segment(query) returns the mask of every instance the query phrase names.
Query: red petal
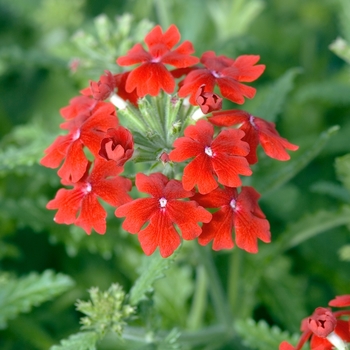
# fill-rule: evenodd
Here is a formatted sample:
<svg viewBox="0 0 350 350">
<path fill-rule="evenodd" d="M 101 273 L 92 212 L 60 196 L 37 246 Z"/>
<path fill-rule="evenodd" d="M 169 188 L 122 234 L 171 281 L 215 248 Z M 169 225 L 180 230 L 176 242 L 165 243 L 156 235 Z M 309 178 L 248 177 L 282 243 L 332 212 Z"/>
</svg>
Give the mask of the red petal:
<svg viewBox="0 0 350 350">
<path fill-rule="evenodd" d="M 249 144 L 241 140 L 245 135 L 244 131 L 237 129 L 227 129 L 220 132 L 220 134 L 216 137 L 212 143 L 211 148 L 214 154 L 226 153 L 231 155 L 246 156 L 249 152 Z"/>
<path fill-rule="evenodd" d="M 66 135 L 68 136 L 58 136 L 52 145 L 51 145 L 45 150 L 46 156 L 45 156 L 41 159 L 40 164 L 46 167 L 52 168 L 56 168 L 59 166 L 66 155 L 68 149 L 72 141 L 71 135 Z"/>
<path fill-rule="evenodd" d="M 240 110 L 223 110 L 225 111 L 221 111 L 213 112 L 213 116 L 208 118 L 209 122 L 217 126 L 223 126 L 227 127 L 250 121 L 249 120 L 250 114 L 244 111 Z"/>
<path fill-rule="evenodd" d="M 190 139 L 186 137 L 181 137 L 177 139 L 176 139 L 173 145 L 176 148 L 169 153 L 169 157 L 171 161 L 180 162 L 181 162 L 187 159 L 192 158 L 196 156 L 204 151 L 204 148 L 202 144 Z"/>
<path fill-rule="evenodd" d="M 218 208 L 222 206 L 226 206 L 230 204 L 231 199 L 237 197 L 237 190 L 234 188 L 225 188 L 225 190 L 219 187 L 209 193 L 204 195 L 197 193 L 190 199 L 192 199 L 196 201 L 202 206 L 208 208 Z"/>
<path fill-rule="evenodd" d="M 166 210 L 172 222 L 173 222 L 180 228 L 182 235 L 183 239 L 188 240 L 194 239 L 199 236 L 202 230 L 198 223 L 199 222 L 209 222 L 213 216 L 209 212 L 195 202 L 193 201 L 180 201 L 172 200 L 174 201 L 169 201 Z"/>
<path fill-rule="evenodd" d="M 166 32 L 163 34 L 161 27 L 158 25 L 151 30 L 151 32 L 149 32 L 145 38 L 145 42 L 149 48 L 150 47 L 153 46 L 157 44 L 162 43 L 166 45 L 168 49 L 170 49 L 177 44 L 180 40 L 180 33 L 176 26 L 173 24 L 171 25 L 170 25 Z"/>
<path fill-rule="evenodd" d="M 169 180 L 164 189 L 163 194 L 164 196 L 168 201 L 174 199 L 187 198 L 193 196 L 193 191 L 188 191 L 184 190 L 181 182 L 177 180 Z"/>
<path fill-rule="evenodd" d="M 143 192 L 147 193 L 151 195 L 157 199 L 159 199 L 164 196 L 164 189 L 165 185 L 169 182 L 168 178 L 164 175 L 160 173 L 154 173 L 149 176 L 146 175 L 142 173 L 138 173 L 137 175 L 136 173 L 136 181 L 135 181 L 137 189 L 141 192 Z"/>
<path fill-rule="evenodd" d="M 148 52 L 144 50 L 144 49 L 140 43 L 133 45 L 133 48 L 128 51 L 127 55 L 118 58 L 116 62 L 121 66 L 125 66 L 132 65 L 137 63 L 141 63 L 149 61 L 151 61 L 152 57 Z"/>
<path fill-rule="evenodd" d="M 244 101 L 244 97 L 251 98 L 255 97 L 256 90 L 255 88 L 242 84 L 237 81 L 233 79 L 228 77 L 223 78 L 218 78 L 217 83 L 220 89 L 222 96 L 238 104 L 243 104 L 245 100 Z"/>
<path fill-rule="evenodd" d="M 346 307 L 350 306 L 350 293 L 349 295 L 345 295 L 337 296 L 328 303 L 329 306 L 336 307 Z"/>
<path fill-rule="evenodd" d="M 235 61 L 233 65 L 234 67 L 238 68 L 239 72 L 237 79 L 238 81 L 247 82 L 251 82 L 255 80 L 261 76 L 265 69 L 265 65 L 262 65 L 252 66 L 259 61 L 260 57 L 261 56 L 255 55 L 242 55 L 244 56 L 239 56 Z"/>
<path fill-rule="evenodd" d="M 167 215 L 162 212 L 158 211 L 151 219 L 150 224 L 144 229 L 139 232 L 138 237 L 142 248 L 146 255 L 151 255 L 154 251 L 158 246 L 160 251 L 161 256 L 165 258 L 171 255 L 177 248 L 181 242 L 180 238 L 173 225 Z"/>
<path fill-rule="evenodd" d="M 279 349 L 280 350 L 296 350 L 296 348 L 292 346 L 292 345 L 285 341 L 284 341 L 280 344 Z"/>
</svg>

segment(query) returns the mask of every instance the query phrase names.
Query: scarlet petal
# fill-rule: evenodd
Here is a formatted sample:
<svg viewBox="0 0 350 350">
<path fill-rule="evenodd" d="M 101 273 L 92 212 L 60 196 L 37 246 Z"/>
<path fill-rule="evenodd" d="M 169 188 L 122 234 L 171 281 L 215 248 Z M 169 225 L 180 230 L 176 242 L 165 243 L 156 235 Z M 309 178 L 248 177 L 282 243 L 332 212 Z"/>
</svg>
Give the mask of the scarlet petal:
<svg viewBox="0 0 350 350">
<path fill-rule="evenodd" d="M 265 69 L 265 65 L 258 65 L 254 66 L 254 64 L 258 62 L 260 58 L 260 56 L 256 55 L 242 55 L 237 58 L 234 63 L 233 66 L 237 67 L 239 71 L 239 76 L 238 80 L 244 82 L 251 82 L 255 80 L 261 76 Z"/>
<path fill-rule="evenodd" d="M 169 71 L 165 67 L 162 63 L 146 62 L 139 67 L 134 70 L 129 74 L 126 84 L 126 91 L 130 93 L 136 88 L 137 94 L 140 98 L 148 94 L 152 96 L 157 96 L 162 88 L 168 94 L 172 93 L 175 87 L 175 82 L 173 77 Z"/>
<path fill-rule="evenodd" d="M 225 153 L 240 156 L 246 156 L 249 152 L 249 144 L 241 140 L 245 135 L 244 131 L 237 129 L 227 129 L 222 131 L 221 131 L 219 135 L 213 141 L 211 147 L 214 153 Z"/>
<path fill-rule="evenodd" d="M 214 128 L 213 127 L 210 123 L 205 120 L 201 120 L 197 121 L 196 125 L 191 125 L 186 128 L 184 133 L 185 137 L 187 137 L 195 140 L 201 143 L 206 146 L 208 146 L 211 144 L 214 132 Z"/>
<path fill-rule="evenodd" d="M 106 220 L 107 214 L 105 210 L 102 206 L 98 201 L 96 197 L 92 192 L 84 197 L 82 204 L 80 213 L 75 223 L 76 225 L 81 227 L 89 234 L 91 233 L 91 229 L 93 229 L 100 234 L 104 234 L 106 230 Z"/>
<path fill-rule="evenodd" d="M 205 245 L 212 241 L 213 241 L 213 250 L 230 249 L 234 247 L 232 236 L 233 223 L 232 212 L 227 205 L 221 209 L 213 214 L 212 220 L 207 224 L 203 224 L 202 231 L 201 235 L 199 236 L 198 240 L 201 245 Z"/>
<path fill-rule="evenodd" d="M 296 348 L 292 346 L 292 345 L 285 341 L 284 341 L 280 344 L 279 349 L 280 350 L 296 350 Z"/>
<path fill-rule="evenodd" d="M 328 305 L 334 307 L 346 307 L 350 306 L 350 295 L 342 295 L 340 296 L 336 296 L 335 299 L 331 300 Z"/>
<path fill-rule="evenodd" d="M 190 139 L 186 137 L 181 137 L 177 139 L 176 139 L 174 143 L 174 145 L 175 149 L 170 152 L 169 156 L 170 160 L 177 162 L 181 162 L 187 159 L 195 157 L 197 155 L 203 151 L 203 145 L 194 140 Z"/>
<path fill-rule="evenodd" d="M 167 183 L 169 181 L 167 177 L 164 175 L 160 173 L 155 173 L 148 176 L 142 173 L 138 173 L 137 175 L 136 173 L 136 180 L 135 182 L 137 187 L 139 191 L 147 193 L 151 195 L 156 198 L 161 198 L 163 195 L 163 191 L 164 187 Z"/>
<path fill-rule="evenodd" d="M 210 192 L 215 189 L 218 185 L 214 177 L 213 169 L 210 157 L 204 154 L 200 154 L 184 168 L 183 176 L 182 180 L 183 186 L 185 190 L 191 190 L 196 185 L 198 186 L 198 190 L 201 194 L 205 194 Z"/>
<path fill-rule="evenodd" d="M 152 59 L 152 56 L 146 51 L 144 49 L 141 44 L 138 43 L 133 46 L 133 48 L 129 50 L 126 56 L 119 57 L 116 62 L 121 66 L 126 66 L 147 61 Z"/>
<path fill-rule="evenodd" d="M 197 224 L 200 222 L 209 222 L 213 216 L 209 212 L 202 207 L 198 206 L 197 202 L 191 201 L 177 201 L 175 200 L 170 202 L 167 209 L 169 217 L 180 229 L 182 234 L 183 239 L 188 240 L 194 239 L 199 236 L 202 231 L 201 227 Z"/>
<path fill-rule="evenodd" d="M 118 217 L 126 217 L 122 225 L 125 230 L 133 234 L 139 232 L 142 227 L 150 218 L 158 208 L 159 203 L 157 199 L 153 198 L 140 198 L 125 204 L 116 209 L 115 214 Z"/>
<path fill-rule="evenodd" d="M 227 127 L 243 123 L 248 121 L 250 116 L 247 112 L 241 110 L 235 109 L 234 110 L 214 111 L 212 117 L 208 118 L 209 122 L 216 126 Z"/>
<path fill-rule="evenodd" d="M 227 77 L 217 79 L 217 83 L 220 89 L 222 96 L 238 104 L 243 104 L 245 100 L 244 101 L 244 97 L 251 98 L 255 97 L 256 90 L 255 88 L 242 84 L 233 79 L 228 77 Z"/>
<path fill-rule="evenodd" d="M 161 256 L 165 258 L 171 255 L 177 248 L 181 242 L 180 238 L 173 225 L 169 218 L 160 211 L 151 218 L 150 223 L 147 227 L 139 232 L 138 237 L 142 248 L 146 255 L 151 255 L 154 251 L 158 246 L 160 251 Z"/>
</svg>

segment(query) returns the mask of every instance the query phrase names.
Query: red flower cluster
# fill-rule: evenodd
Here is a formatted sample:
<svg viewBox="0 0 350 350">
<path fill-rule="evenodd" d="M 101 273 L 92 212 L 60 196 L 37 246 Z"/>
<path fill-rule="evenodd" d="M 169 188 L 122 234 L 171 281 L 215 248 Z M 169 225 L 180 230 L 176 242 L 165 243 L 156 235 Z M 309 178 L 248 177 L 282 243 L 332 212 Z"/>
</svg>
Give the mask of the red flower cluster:
<svg viewBox="0 0 350 350">
<path fill-rule="evenodd" d="M 298 350 L 302 349 L 305 343 L 310 339 L 310 346 L 311 350 L 331 350 L 335 348 L 340 349 L 346 349 L 346 344 L 350 343 L 350 310 L 348 309 L 333 312 L 330 308 L 318 307 L 312 315 L 302 321 L 301 326 L 301 331 L 303 332 L 298 343 L 295 347 L 284 340 L 280 345 L 279 350 Z M 328 306 L 341 308 L 350 307 L 350 295 L 337 296 L 337 297 L 329 302 Z M 344 316 L 348 316 L 348 320 L 344 320 Z"/>
<path fill-rule="evenodd" d="M 81 90 L 81 96 L 73 98 L 68 106 L 61 109 L 61 115 L 66 121 L 60 125 L 68 134 L 58 137 L 45 151 L 41 164 L 51 168 L 57 168 L 62 184 L 73 188 L 59 190 L 55 198 L 48 203 L 47 209 L 58 209 L 54 219 L 58 223 L 79 225 L 89 234 L 92 229 L 101 234 L 106 232 L 106 212 L 98 200 L 101 199 L 116 208 L 115 213 L 116 217 L 125 217 L 122 227 L 133 234 L 137 234 L 142 248 L 147 255 L 152 254 L 158 246 L 162 257 L 170 256 L 181 243 L 181 237 L 185 240 L 197 239 L 203 246 L 213 241 L 213 250 L 229 249 L 234 246 L 232 234 L 238 247 L 252 253 L 258 252 L 258 239 L 270 243 L 270 225 L 258 204 L 259 195 L 253 187 L 242 186 L 241 176 L 252 176 L 250 165 L 257 162 L 256 150 L 259 142 L 268 156 L 280 160 L 288 160 L 289 156 L 285 149 L 294 150 L 298 148 L 279 135 L 274 124 L 240 110 L 221 111 L 223 97 L 241 105 L 245 98 L 254 98 L 256 89 L 243 83 L 255 81 L 263 72 L 266 66 L 257 63 L 261 57 L 254 55 L 244 55 L 234 59 L 208 51 L 199 58 L 192 56 L 194 49 L 192 43 L 186 41 L 179 45 L 180 33 L 175 25 L 171 25 L 164 33 L 158 25 L 145 37 L 145 47 L 139 43 L 133 46 L 126 55 L 118 58 L 116 63 L 122 66 L 138 65 L 134 69 L 116 74 L 106 71 L 97 82 L 91 81 L 88 88 Z M 149 175 L 137 173 L 135 183 L 136 189 L 151 196 L 133 200 L 128 193 L 132 187 L 131 179 L 121 176 L 125 163 L 132 158 L 135 146 L 137 154 L 143 148 L 148 154 L 154 154 L 154 161 L 150 168 L 171 166 L 176 177 L 183 176 L 181 181 L 169 178 L 158 171 Z M 135 119 L 139 129 L 125 129 L 123 120 L 119 121 L 114 103 L 119 98 L 134 105 L 128 113 L 138 113 Z M 145 100 L 161 94 L 161 90 L 168 94 L 177 93 L 169 102 L 184 108 L 181 112 L 171 113 L 168 105 L 161 106 L 161 96 L 153 105 L 157 106 L 156 112 L 145 111 Z M 185 104 L 176 104 L 179 99 L 188 98 L 192 105 L 200 107 L 204 114 L 213 113 L 208 119 L 199 120 L 195 124 L 190 114 L 179 123 L 178 115 L 184 116 L 191 111 Z M 222 96 L 213 91 L 217 85 Z M 140 135 L 140 124 L 145 133 Z M 169 71 L 169 65 L 176 68 Z M 158 124 L 157 130 L 151 129 Z"/>
</svg>

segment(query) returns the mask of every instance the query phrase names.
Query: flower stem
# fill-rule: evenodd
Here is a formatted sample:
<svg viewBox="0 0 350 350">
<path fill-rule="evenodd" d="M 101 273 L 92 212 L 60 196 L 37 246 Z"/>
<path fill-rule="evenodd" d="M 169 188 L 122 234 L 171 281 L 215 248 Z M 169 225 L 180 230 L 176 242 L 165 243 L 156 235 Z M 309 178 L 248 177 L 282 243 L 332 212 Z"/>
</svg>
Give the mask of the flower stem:
<svg viewBox="0 0 350 350">
<path fill-rule="evenodd" d="M 241 255 L 239 249 L 232 249 L 229 259 L 228 278 L 228 298 L 232 313 L 237 315 L 238 311 L 238 306 L 239 306 L 237 302 L 239 293 L 239 278 L 241 262 Z"/>
</svg>

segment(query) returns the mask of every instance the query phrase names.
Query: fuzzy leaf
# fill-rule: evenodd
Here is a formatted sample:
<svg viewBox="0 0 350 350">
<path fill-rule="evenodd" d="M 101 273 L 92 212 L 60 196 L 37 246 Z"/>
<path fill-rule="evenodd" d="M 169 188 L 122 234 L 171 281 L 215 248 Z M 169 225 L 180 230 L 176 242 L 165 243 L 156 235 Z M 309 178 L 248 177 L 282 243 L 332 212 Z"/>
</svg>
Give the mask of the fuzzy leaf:
<svg viewBox="0 0 350 350">
<path fill-rule="evenodd" d="M 313 214 L 308 215 L 298 221 L 294 223 L 281 235 L 282 249 L 286 250 L 292 248 L 313 237 L 319 234 L 336 227 L 343 225 L 350 224 L 350 206 L 345 205 L 339 209 L 341 210 L 331 212 L 325 210 L 321 210 Z"/>
<path fill-rule="evenodd" d="M 298 337 L 295 335 L 291 336 L 288 332 L 282 331 L 276 326 L 269 326 L 266 321 L 262 320 L 256 322 L 250 318 L 246 320 L 240 320 L 236 321 L 235 325 L 235 329 L 238 334 L 243 340 L 244 345 L 250 348 L 248 349 L 265 350 L 278 349 L 280 343 L 285 340 L 291 343 L 296 344 Z"/>
<path fill-rule="evenodd" d="M 329 138 L 335 134 L 339 130 L 339 126 L 333 126 L 321 134 L 318 139 L 314 141 L 311 145 L 305 145 L 301 147 L 288 163 L 282 162 L 276 163 L 271 165 L 271 161 L 266 169 L 259 169 L 261 173 L 260 175 L 258 170 L 252 179 L 253 185 L 262 195 L 265 195 L 280 187 L 285 183 L 291 179 L 308 164 L 318 155 L 328 142 Z"/>
<path fill-rule="evenodd" d="M 73 286 L 74 282 L 70 277 L 62 274 L 56 274 L 50 270 L 46 270 L 40 275 L 36 273 L 32 273 L 18 279 L 12 278 L 0 284 L 0 329 L 7 327 L 7 320 L 14 318 L 21 312 L 29 312 L 33 306 L 37 306 L 42 303 L 64 292 L 68 289 Z"/>
<path fill-rule="evenodd" d="M 143 265 L 142 263 L 143 269 L 140 271 L 140 275 L 133 286 L 130 291 L 129 300 L 130 305 L 136 305 L 140 301 L 146 298 L 145 294 L 153 290 L 152 286 L 155 280 L 164 277 L 163 271 L 169 268 L 170 264 L 175 259 L 176 253 L 168 258 L 162 258 L 158 252 L 156 252 L 150 257 L 144 256 Z"/>
<path fill-rule="evenodd" d="M 96 348 L 95 344 L 99 340 L 99 336 L 94 332 L 80 332 L 70 336 L 69 338 L 61 340 L 60 345 L 55 345 L 50 348 L 50 350 L 95 350 Z"/>
<path fill-rule="evenodd" d="M 255 104 L 251 112 L 254 115 L 264 119 L 270 121 L 274 122 L 277 118 L 278 114 L 282 111 L 286 101 L 288 95 L 294 86 L 294 81 L 296 76 L 301 73 L 301 68 L 292 68 L 287 71 L 278 79 L 270 86 L 269 86 L 265 92 L 259 95 L 264 98 L 258 98 L 259 103 Z"/>
<path fill-rule="evenodd" d="M 335 163 L 336 173 L 338 178 L 349 191 L 350 189 L 350 154 L 348 154 L 341 157 L 336 158 Z"/>
</svg>

